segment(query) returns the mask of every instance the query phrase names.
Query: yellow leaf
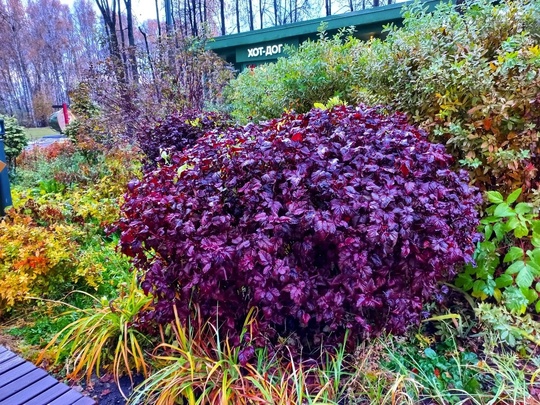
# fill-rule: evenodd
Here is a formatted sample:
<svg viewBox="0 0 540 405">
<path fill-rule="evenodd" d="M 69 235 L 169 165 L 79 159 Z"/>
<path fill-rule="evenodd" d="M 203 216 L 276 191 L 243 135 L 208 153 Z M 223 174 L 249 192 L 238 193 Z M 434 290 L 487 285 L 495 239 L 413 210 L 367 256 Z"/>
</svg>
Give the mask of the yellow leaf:
<svg viewBox="0 0 540 405">
<path fill-rule="evenodd" d="M 539 45 L 535 45 L 528 48 L 529 51 L 535 56 L 540 56 L 540 49 Z"/>
</svg>

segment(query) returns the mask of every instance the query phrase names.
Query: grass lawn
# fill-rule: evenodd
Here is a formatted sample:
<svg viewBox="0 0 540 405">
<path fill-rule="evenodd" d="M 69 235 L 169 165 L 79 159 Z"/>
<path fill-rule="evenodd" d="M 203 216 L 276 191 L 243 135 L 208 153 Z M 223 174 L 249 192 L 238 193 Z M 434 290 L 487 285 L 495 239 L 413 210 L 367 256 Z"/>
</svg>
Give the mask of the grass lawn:
<svg viewBox="0 0 540 405">
<path fill-rule="evenodd" d="M 37 127 L 33 128 L 25 128 L 25 132 L 29 135 L 30 140 L 35 140 L 44 136 L 49 135 L 58 134 L 58 131 L 55 130 L 50 127 Z"/>
</svg>

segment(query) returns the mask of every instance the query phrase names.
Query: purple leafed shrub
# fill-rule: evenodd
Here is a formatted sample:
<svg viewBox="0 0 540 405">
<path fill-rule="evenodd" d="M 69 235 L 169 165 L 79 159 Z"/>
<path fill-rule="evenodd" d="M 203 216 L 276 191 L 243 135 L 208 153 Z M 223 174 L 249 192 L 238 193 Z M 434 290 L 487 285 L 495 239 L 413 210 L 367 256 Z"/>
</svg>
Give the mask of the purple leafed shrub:
<svg viewBox="0 0 540 405">
<path fill-rule="evenodd" d="M 175 112 L 155 122 L 146 122 L 137 137 L 139 145 L 152 164 L 159 158 L 162 150 L 173 151 L 180 151 L 189 146 L 192 146 L 199 137 L 209 130 L 225 126 L 229 119 L 226 115 L 215 112 L 203 112 L 195 110 L 187 110 L 180 112 Z"/>
<path fill-rule="evenodd" d="M 373 336 L 383 330 L 399 334 L 419 321 L 423 304 L 433 299 L 439 290 L 438 282 L 452 278 L 463 263 L 471 261 L 479 218 L 474 207 L 482 202 L 477 190 L 469 187 L 467 173 L 450 171 L 451 158 L 443 146 L 429 143 L 423 132 L 408 124 L 404 115 L 383 116 L 377 108 L 339 106 L 329 111 L 316 109 L 304 115 L 289 114 L 263 124 L 209 132 L 183 153 L 173 155 L 171 164 L 147 172 L 143 180 L 130 182 L 119 226 L 121 230 L 121 250 L 132 257 L 135 267 L 143 272 L 142 287 L 155 295 L 155 309 L 144 316 L 143 321 L 166 322 L 172 320 L 174 304 L 185 321 L 195 303 L 204 317 L 219 320 L 230 335 L 237 337 L 248 310 L 257 306 L 257 321 L 250 333 L 256 345 L 263 345 L 277 336 L 292 336 L 303 345 L 341 341 L 347 328 L 357 337 Z"/>
</svg>

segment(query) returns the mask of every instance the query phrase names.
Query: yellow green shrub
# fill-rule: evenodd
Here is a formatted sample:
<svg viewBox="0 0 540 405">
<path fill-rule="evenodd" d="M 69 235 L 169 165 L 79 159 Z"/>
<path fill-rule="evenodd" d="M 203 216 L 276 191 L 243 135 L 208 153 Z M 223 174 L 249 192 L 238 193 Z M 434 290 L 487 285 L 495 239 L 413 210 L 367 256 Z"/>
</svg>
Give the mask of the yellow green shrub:
<svg viewBox="0 0 540 405">
<path fill-rule="evenodd" d="M 40 226 L 29 216 L 23 214 L 13 213 L 0 222 L 0 311 L 26 299 L 30 296 L 47 296 L 62 289 L 67 284 L 78 282 L 79 276 L 73 272 L 73 265 L 77 262 L 78 242 L 82 232 L 76 227 L 65 223 L 52 224 L 47 226 Z"/>
<path fill-rule="evenodd" d="M 86 290 L 105 290 L 112 288 L 124 277 L 128 262 L 114 251 L 115 241 L 105 236 L 104 229 L 118 218 L 123 193 L 129 180 L 138 175 L 139 167 L 136 152 L 129 150 L 112 150 L 102 155 L 94 162 L 85 161 L 75 148 L 65 146 L 43 150 L 23 156 L 20 163 L 20 173 L 27 169 L 38 173 L 41 177 L 24 176 L 23 181 L 15 184 L 12 191 L 13 207 L 7 210 L 7 215 L 0 223 L 0 313 L 24 302 L 29 296 L 57 298 L 75 288 Z"/>
</svg>

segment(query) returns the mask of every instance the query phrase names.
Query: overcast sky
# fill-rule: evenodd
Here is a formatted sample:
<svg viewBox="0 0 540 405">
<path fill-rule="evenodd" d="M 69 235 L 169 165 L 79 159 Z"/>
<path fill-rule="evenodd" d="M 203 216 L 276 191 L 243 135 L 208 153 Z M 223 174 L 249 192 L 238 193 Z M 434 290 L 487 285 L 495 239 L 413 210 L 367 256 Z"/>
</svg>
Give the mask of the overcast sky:
<svg viewBox="0 0 540 405">
<path fill-rule="evenodd" d="M 132 0 L 133 8 L 133 14 L 137 19 L 139 23 L 141 23 L 149 19 L 156 19 L 155 4 L 155 0 Z M 71 6 L 75 0 L 59 0 L 64 4 Z M 162 6 L 160 3 L 160 14 L 163 14 Z M 95 5 L 96 10 L 99 16 L 99 11 Z M 123 7 L 123 0 L 121 3 Z"/>
</svg>

